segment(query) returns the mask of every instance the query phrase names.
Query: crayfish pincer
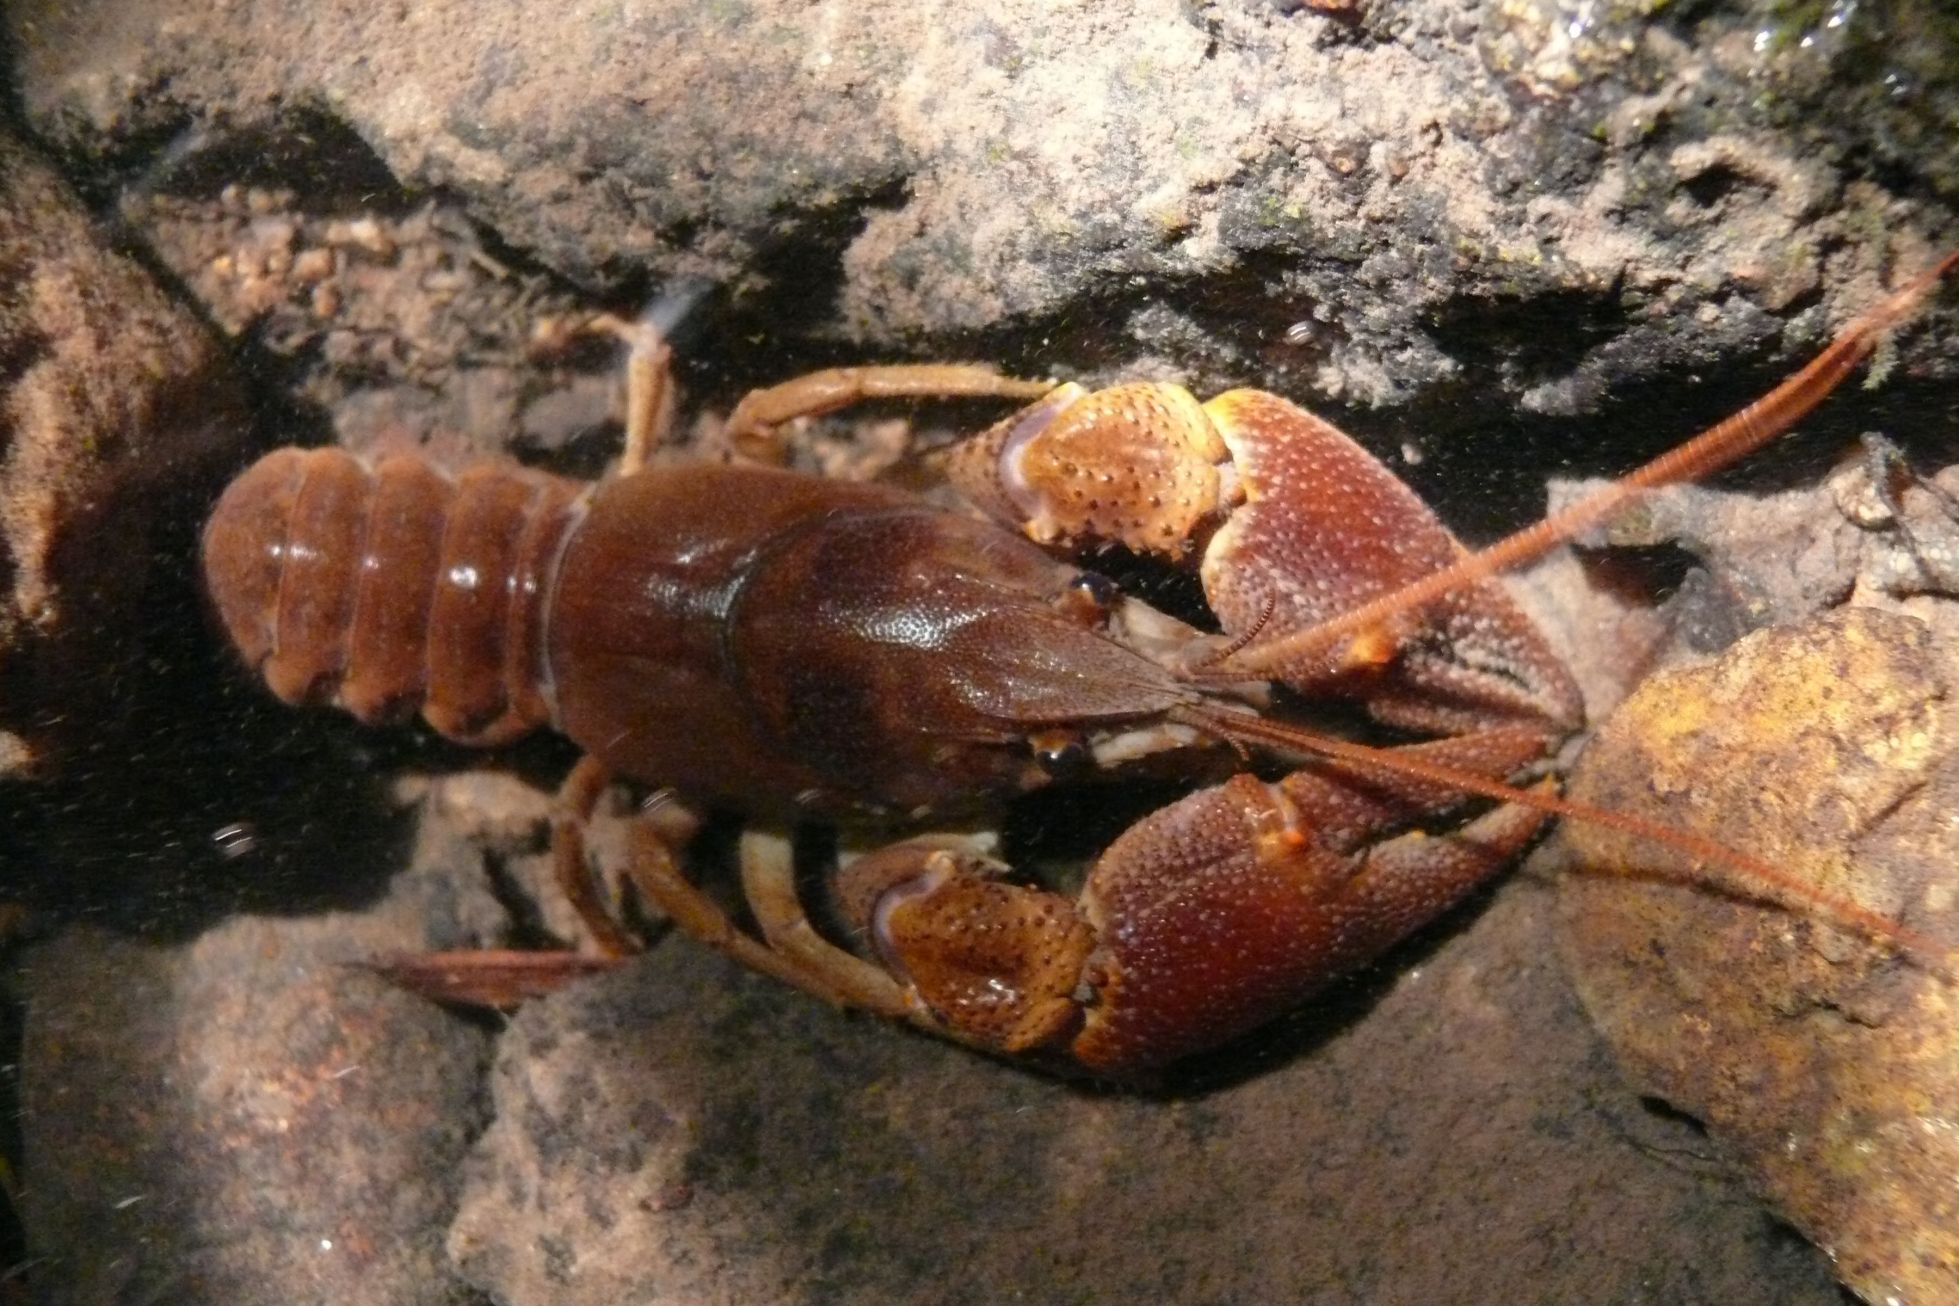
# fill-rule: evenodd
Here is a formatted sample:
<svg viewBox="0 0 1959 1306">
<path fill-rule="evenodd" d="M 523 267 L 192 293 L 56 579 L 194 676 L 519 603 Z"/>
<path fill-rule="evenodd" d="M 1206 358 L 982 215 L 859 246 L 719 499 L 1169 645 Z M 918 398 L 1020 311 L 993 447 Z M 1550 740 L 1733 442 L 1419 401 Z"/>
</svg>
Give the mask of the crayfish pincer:
<svg viewBox="0 0 1959 1306">
<path fill-rule="evenodd" d="M 613 776 L 747 816 L 740 868 L 752 933 L 691 882 L 651 822 L 635 827 L 629 871 L 637 890 L 687 934 L 818 996 L 891 1015 L 971 1045 L 1123 1076 L 1220 1044 L 1271 1018 L 1431 920 L 1508 862 L 1554 813 L 1629 825 L 1526 783 L 1584 717 L 1572 676 L 1494 576 L 1612 512 L 1640 487 L 1706 473 L 1789 427 L 1907 317 L 1952 258 L 1858 321 L 1771 395 L 1596 497 L 1472 555 L 1388 469 L 1330 424 L 1272 394 L 1239 389 L 1202 403 L 1178 386 L 1139 383 L 1091 393 L 952 365 L 821 372 L 748 397 L 729 420 L 735 439 L 765 444 L 774 424 L 869 397 L 954 394 L 1032 400 L 1025 409 L 932 460 L 974 511 L 948 510 L 900 489 L 743 465 L 644 466 L 665 410 L 665 347 L 651 329 L 606 321 L 634 342 L 626 459 L 619 473 L 590 485 L 494 462 L 448 474 L 415 457 L 365 463 L 339 450 L 278 450 L 244 473 L 217 504 L 202 540 L 206 586 L 231 641 L 282 700 L 333 703 L 375 724 L 416 714 L 459 742 L 492 746 L 546 726 L 582 748 L 553 829 L 560 882 L 604 949 L 622 956 L 636 945 L 597 901 L 579 831 Z M 1213 774 L 1225 748 L 1284 760 L 1279 778 L 1203 783 L 1116 838 L 1073 898 L 1025 883 L 960 840 L 923 833 L 855 860 L 837 879 L 837 902 L 862 935 L 862 955 L 823 936 L 801 903 L 784 832 L 813 819 L 918 831 L 1075 775 L 1189 757 Z M 1205 634 L 1071 562 L 1108 543 L 1196 573 L 1219 632 Z M 1272 704 L 1334 697 L 1421 741 L 1378 750 L 1311 732 Z M 399 971 L 433 992 L 497 996 L 498 954 L 442 954 Z M 1723 851 L 1645 822 L 1631 825 L 1708 857 Z"/>
</svg>

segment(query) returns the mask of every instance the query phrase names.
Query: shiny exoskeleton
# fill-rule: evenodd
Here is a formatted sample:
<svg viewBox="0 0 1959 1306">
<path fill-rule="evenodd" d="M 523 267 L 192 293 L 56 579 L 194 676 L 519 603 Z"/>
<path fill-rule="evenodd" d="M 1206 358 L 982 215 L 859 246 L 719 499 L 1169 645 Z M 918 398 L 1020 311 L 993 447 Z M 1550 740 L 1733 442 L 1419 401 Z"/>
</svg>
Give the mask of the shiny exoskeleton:
<svg viewBox="0 0 1959 1306">
<path fill-rule="evenodd" d="M 453 480 L 416 458 L 390 458 L 371 468 L 339 449 L 279 449 L 229 487 L 205 529 L 208 586 L 233 642 L 285 702 L 330 702 L 375 725 L 421 713 L 438 732 L 467 745 L 499 744 L 552 725 L 617 774 L 773 815 L 926 812 L 1040 784 L 1047 774 L 1024 741 L 1040 726 L 1145 720 L 1194 695 L 1166 670 L 1094 629 L 1093 581 L 1019 537 L 984 521 L 941 511 L 898 489 L 753 467 L 690 465 L 583 485 L 508 464 L 478 464 Z"/>
<path fill-rule="evenodd" d="M 587 752 L 576 808 L 614 774 L 783 825 L 814 815 L 915 822 L 1048 783 L 1078 766 L 1114 769 L 1144 755 L 1218 744 L 1337 754 L 1268 782 L 1241 773 L 1152 813 L 1111 844 L 1073 900 L 1003 877 L 1004 868 L 949 839 L 912 839 L 858 859 L 839 878 L 839 901 L 869 937 L 870 962 L 822 940 L 803 915 L 785 862 L 745 845 L 744 885 L 763 937 L 752 938 L 685 883 L 656 839 L 639 841 L 637 882 L 685 931 L 816 994 L 889 1013 L 978 1046 L 1129 1074 L 1229 1040 L 1395 943 L 1505 865 L 1561 803 L 1507 786 L 1583 722 L 1579 694 L 1559 659 L 1490 575 L 1610 512 L 1634 488 L 1701 473 L 1759 444 L 1812 408 L 1924 295 L 1951 259 L 1847 329 L 1821 356 L 1762 401 L 1590 502 L 1474 556 L 1381 464 L 1329 424 L 1271 394 L 1238 390 L 1201 403 L 1177 386 L 1059 387 L 940 460 L 948 478 L 992 519 L 942 509 L 899 489 L 737 465 L 652 468 L 586 485 L 499 463 L 450 476 L 412 457 L 366 464 L 338 450 L 277 450 L 230 486 L 204 532 L 207 586 L 230 638 L 283 700 L 332 702 L 375 723 L 418 712 L 450 738 L 487 745 L 548 725 Z M 1110 588 L 1065 559 L 1105 541 L 1196 569 L 1222 634 L 1206 636 Z M 822 373 L 745 402 L 776 420 L 874 392 L 1028 393 L 968 368 Z M 1346 697 L 1386 724 L 1434 738 L 1398 749 L 1362 751 L 1253 714 L 1274 681 L 1300 694 Z M 1423 831 L 1462 798 L 1457 785 L 1502 801 L 1454 827 Z"/>
</svg>

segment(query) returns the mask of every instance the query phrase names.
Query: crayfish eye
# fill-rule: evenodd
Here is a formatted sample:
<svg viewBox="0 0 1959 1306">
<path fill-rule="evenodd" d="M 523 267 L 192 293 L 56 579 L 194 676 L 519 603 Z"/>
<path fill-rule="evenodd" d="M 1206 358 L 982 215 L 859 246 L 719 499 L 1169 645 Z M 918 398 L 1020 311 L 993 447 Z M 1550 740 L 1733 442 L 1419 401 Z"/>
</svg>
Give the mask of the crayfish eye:
<svg viewBox="0 0 1959 1306">
<path fill-rule="evenodd" d="M 1071 731 L 1053 730 L 1038 733 L 1030 737 L 1030 746 L 1037 764 L 1052 778 L 1065 781 L 1079 778 L 1091 769 L 1093 760 L 1091 749 L 1079 733 Z"/>
<path fill-rule="evenodd" d="M 1121 597 L 1120 590 L 1113 580 L 1099 573 L 1084 571 L 1075 575 L 1068 583 L 1067 602 L 1088 622 L 1098 622 L 1114 607 Z"/>
</svg>

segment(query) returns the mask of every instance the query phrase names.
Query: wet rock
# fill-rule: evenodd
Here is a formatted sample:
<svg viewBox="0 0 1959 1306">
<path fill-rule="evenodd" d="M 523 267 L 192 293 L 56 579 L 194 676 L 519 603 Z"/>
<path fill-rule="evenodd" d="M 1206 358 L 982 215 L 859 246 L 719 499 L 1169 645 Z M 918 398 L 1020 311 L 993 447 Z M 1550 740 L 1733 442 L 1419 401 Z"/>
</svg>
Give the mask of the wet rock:
<svg viewBox="0 0 1959 1306">
<path fill-rule="evenodd" d="M 1520 1289 L 1548 1300 L 1597 1300 L 1605 1283 L 1670 1301 L 1832 1303 L 1837 1295 L 1816 1257 L 1690 1160 L 1702 1141 L 1681 1124 L 1644 1116 L 1619 1087 L 1543 946 L 1541 886 L 1513 883 L 1460 935 L 1406 950 L 1383 971 L 1159 1096 L 1061 1083 L 785 992 L 677 938 L 625 969 L 524 1009 L 501 1044 L 491 1084 L 493 1121 L 473 1152 L 449 1246 L 459 1274 L 501 1303 L 597 1303 L 639 1299 L 703 1303 L 1115 1301 L 1514 1302 Z"/>
<path fill-rule="evenodd" d="M 147 943 L 80 928 L 26 952 L 12 986 L 26 1013 L 19 1069 L 22 1209 L 31 1255 L 23 1274 L 36 1302 L 162 1301 L 221 1304 L 385 1302 L 429 1306 L 468 1299 L 447 1268 L 444 1244 L 462 1156 L 480 1124 L 487 1033 L 366 973 L 361 964 L 377 956 L 445 943 L 480 943 L 501 915 L 482 890 L 480 855 L 456 840 L 425 840 L 416 870 L 403 873 L 392 896 L 368 911 L 287 920 L 242 915 L 182 945 Z"/>
<path fill-rule="evenodd" d="M 1568 823 L 1561 836 L 1579 863 L 1560 893 L 1564 943 L 1583 1002 L 1640 1088 L 1707 1123 L 1712 1139 L 1774 1207 L 1829 1254 L 1844 1282 L 1870 1302 L 1959 1303 L 1959 1200 L 1950 1181 L 1959 1157 L 1951 1120 L 1959 1109 L 1959 1016 L 1950 961 L 1959 933 L 1950 872 L 1959 855 L 1949 814 L 1959 796 L 1959 724 L 1953 713 L 1951 628 L 1861 606 L 1748 637 L 1713 662 L 1654 676 L 1602 727 L 1571 779 L 1573 798 L 1709 836 L 1766 864 L 1757 871 L 1694 859 L 1589 823 Z"/>
<path fill-rule="evenodd" d="M 1950 134 L 1907 132 L 1941 84 L 1849 114 L 1803 112 L 1869 83 L 1870 46 L 1777 37 L 1750 59 L 1769 1 L 1644 18 L 1633 5 L 1221 5 L 1078 9 L 1064 26 L 1046 5 L 514 7 L 39 2 L 7 8 L 22 109 L 291 406 L 264 441 L 329 437 L 368 451 L 400 440 L 451 458 L 502 449 L 593 472 L 606 459 L 611 373 L 574 395 L 527 350 L 534 319 L 605 298 L 629 309 L 681 277 L 714 283 L 679 359 L 692 397 L 709 408 L 814 365 L 893 355 L 976 356 L 1021 371 L 1175 373 L 1203 390 L 1243 381 L 1332 406 L 1470 532 L 1514 526 L 1537 511 L 1546 467 L 1617 468 L 1737 406 L 1950 232 Z M 1546 893 L 1523 879 L 1290 1025 L 1148 1097 L 1073 1088 L 809 1004 L 670 939 L 634 966 L 526 1010 L 499 1045 L 490 1126 L 471 1157 L 442 1264 L 427 1257 L 439 1198 L 361 1178 L 366 1224 L 399 1234 L 400 1300 L 438 1300 L 462 1281 L 503 1301 L 615 1301 L 635 1293 L 711 1301 L 1083 1299 L 1552 1300 L 1835 1301 L 1822 1261 L 1720 1178 L 1692 1128 L 1639 1112 L 1547 960 Z M 323 1147 L 214 1149 L 306 1231 L 347 1213 L 309 1187 L 350 1136 L 375 1141 L 385 1174 L 444 1174 L 456 1142 L 393 1092 L 341 1097 Z M 73 1157 L 126 1157 L 147 1184 L 180 1138 L 226 1137 L 226 1103 L 192 1098 L 180 1114 L 125 1118 L 127 1137 L 31 1147 L 31 1173 L 60 1200 L 32 1218 L 41 1249 L 85 1265 L 102 1246 L 86 1220 L 125 1191 Z M 541 887 L 535 800 L 459 786 L 421 819 L 472 839 L 509 890 Z M 81 1063 L 35 1041 L 36 1091 L 180 1063 L 207 1007 L 162 1031 L 116 1007 Z M 1896 391 L 1939 413 L 1947 320 L 1905 342 Z M 163 1275 L 217 1227 L 194 1201 L 144 1213 Z M 281 801 L 332 848 L 356 826 L 308 772 Z M 271 1259 L 224 1261 L 226 1301 L 289 1301 L 293 1290 Z M 497 927 L 458 929 L 454 895 L 434 895 L 430 942 L 507 941 Z M 32 992 L 80 997 L 123 962 L 77 962 Z M 385 880 L 405 853 L 348 848 L 350 881 Z M 390 775 L 403 764 L 363 737 L 342 771 Z M 373 1043 L 412 1052 L 437 1036 L 413 1021 Z M 197 701 L 229 723 L 248 685 Z M 39 850 L 54 866 L 73 860 L 73 825 Z M 223 1203 L 254 1246 L 291 1249 Z M 385 1150 L 390 1128 L 424 1151 L 418 1166 Z M 384 944 L 359 931 L 333 945 L 340 958 Z M 334 729 L 295 715 L 287 740 Z"/>
<path fill-rule="evenodd" d="M 1593 411 L 1609 390 L 1675 370 L 1800 351 L 1949 218 L 1892 179 L 1959 176 L 1949 132 L 1951 26 L 1928 1 L 1814 17 L 1765 0 L 1692 12 L 1535 0 L 1468 12 L 1443 2 L 1349 7 L 1160 3 L 1055 16 L 1040 3 L 926 7 L 872 2 L 849 11 L 767 2 L 636 10 L 318 7 L 104 1 L 16 5 L 10 18 L 28 118 L 73 155 L 100 161 L 147 192 L 207 194 L 246 170 L 297 189 L 313 213 L 371 205 L 377 173 L 414 192 L 456 195 L 506 248 L 606 294 L 692 277 L 724 286 L 737 318 L 714 342 L 742 383 L 794 370 L 774 355 L 822 336 L 853 354 L 954 345 L 1027 370 L 1154 364 L 1214 385 L 1246 379 L 1320 401 L 1462 413 L 1478 401 L 1550 416 Z"/>
<path fill-rule="evenodd" d="M 396 952 L 510 942 L 484 873 L 539 889 L 541 797 L 492 772 L 449 777 L 430 787 L 412 867 L 376 908 L 285 920 L 241 916 L 176 947 L 74 932 L 26 953 L 16 985 L 29 1017 L 21 1054 L 30 1285 L 49 1302 L 94 1301 L 120 1289 L 196 1304 L 349 1301 L 613 1302 L 635 1298 L 741 1303 L 1031 1299 L 1224 1301 L 1271 1294 L 1330 1301 L 1512 1302 L 1520 1282 L 1555 1299 L 1580 1299 L 1611 1281 L 1680 1301 L 1831 1303 L 1836 1293 L 1817 1257 L 1712 1172 L 1693 1129 L 1643 1113 L 1624 1090 L 1545 949 L 1546 890 L 1529 876 L 1510 883 L 1467 925 L 1448 924 L 1287 1023 L 1145 1095 L 1068 1084 L 809 1001 L 674 937 L 626 967 L 526 1007 L 498 1039 L 486 1080 L 487 1028 L 382 986 L 357 963 Z"/>
<path fill-rule="evenodd" d="M 247 434 L 234 379 L 215 341 L 191 312 L 165 298 L 145 269 L 114 249 L 65 183 L 23 143 L 0 130 L 0 778 L 57 769 L 120 709 L 105 704 L 97 686 L 130 658 L 131 634 L 169 591 L 197 498 L 215 484 Z"/>
</svg>

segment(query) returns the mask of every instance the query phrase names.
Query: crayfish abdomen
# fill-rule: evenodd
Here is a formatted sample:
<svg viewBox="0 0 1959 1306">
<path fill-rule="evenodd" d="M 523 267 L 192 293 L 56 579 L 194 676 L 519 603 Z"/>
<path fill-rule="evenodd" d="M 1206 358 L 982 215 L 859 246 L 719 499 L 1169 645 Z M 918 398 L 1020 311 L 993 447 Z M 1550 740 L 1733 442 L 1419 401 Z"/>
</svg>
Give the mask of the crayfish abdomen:
<svg viewBox="0 0 1959 1306">
<path fill-rule="evenodd" d="M 539 662 L 543 596 L 581 484 L 503 464 L 481 464 L 452 479 L 417 457 L 390 457 L 371 467 L 341 450 L 283 448 L 264 457 L 229 486 L 205 527 L 202 549 L 207 591 L 231 640 L 277 696 L 289 703 L 330 701 L 370 724 L 406 718 L 419 711 L 438 732 L 465 744 L 492 745 L 518 737 L 550 719 Z"/>
</svg>

